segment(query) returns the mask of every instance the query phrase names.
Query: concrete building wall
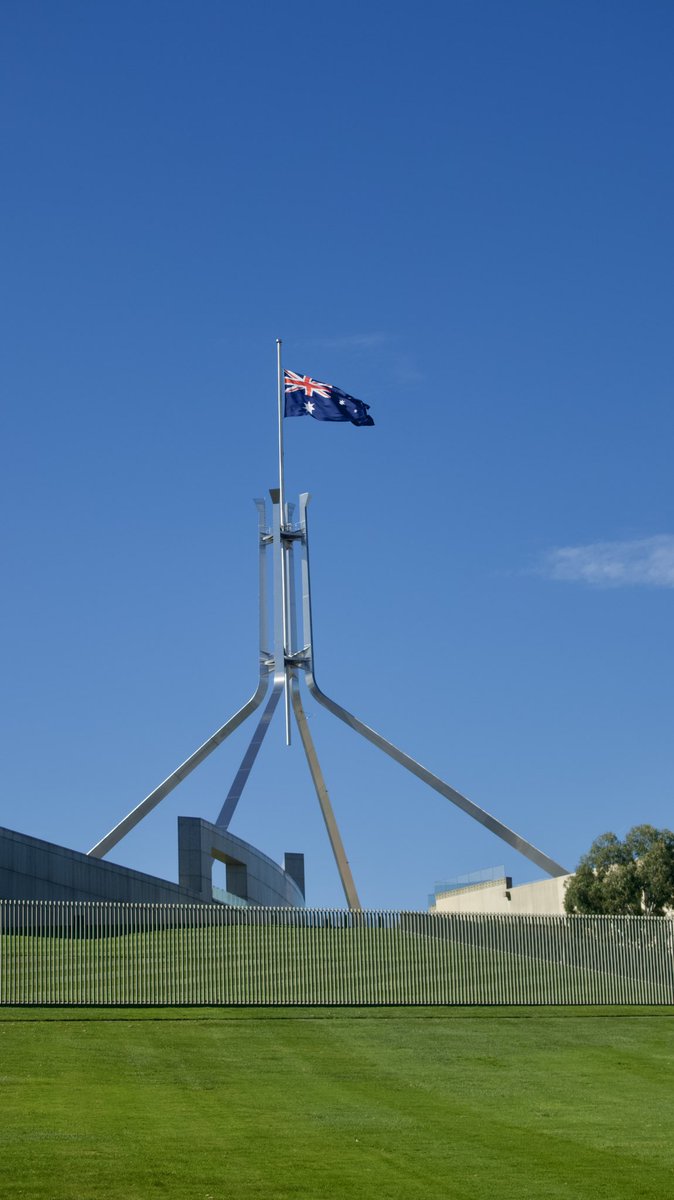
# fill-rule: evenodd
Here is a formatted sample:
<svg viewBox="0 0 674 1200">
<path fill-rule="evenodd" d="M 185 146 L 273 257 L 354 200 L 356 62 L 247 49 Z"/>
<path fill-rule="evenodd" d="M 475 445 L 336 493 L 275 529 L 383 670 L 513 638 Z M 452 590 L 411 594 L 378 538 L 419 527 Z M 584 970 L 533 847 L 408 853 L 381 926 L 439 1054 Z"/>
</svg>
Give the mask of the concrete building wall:
<svg viewBox="0 0 674 1200">
<path fill-rule="evenodd" d="M 0 827 L 0 897 L 4 899 L 103 900 L 134 902 L 198 902 L 201 897 L 174 883 L 104 860 L 91 858 L 84 853 Z"/>
<path fill-rule="evenodd" d="M 502 913 L 508 915 L 522 914 L 535 915 L 554 915 L 563 914 L 565 885 L 572 875 L 566 875 L 516 886 L 508 886 L 510 880 L 505 878 L 498 880 L 436 894 L 434 910 L 438 912 L 461 913 Z"/>
<path fill-rule="evenodd" d="M 270 906 L 304 906 L 303 883 L 304 861 L 302 855 L 288 855 L 288 872 L 253 846 L 197 818 L 179 818 L 179 884 L 102 859 L 93 858 L 84 853 L 0 827 L 0 899 L 114 901 L 138 903 L 213 903 L 212 870 L 214 857 L 226 863 L 228 891 L 248 904 Z"/>
</svg>

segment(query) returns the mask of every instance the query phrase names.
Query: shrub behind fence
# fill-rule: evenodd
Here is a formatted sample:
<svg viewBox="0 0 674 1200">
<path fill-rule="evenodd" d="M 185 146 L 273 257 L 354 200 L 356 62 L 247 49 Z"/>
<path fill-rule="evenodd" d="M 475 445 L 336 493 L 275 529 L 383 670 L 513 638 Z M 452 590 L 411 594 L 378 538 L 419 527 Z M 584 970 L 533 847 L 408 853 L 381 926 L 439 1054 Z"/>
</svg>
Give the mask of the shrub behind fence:
<svg viewBox="0 0 674 1200">
<path fill-rule="evenodd" d="M 214 905 L 0 901 L 0 1005 L 325 1005 L 674 1004 L 674 922 L 656 917 L 520 916 L 232 907 Z"/>
</svg>

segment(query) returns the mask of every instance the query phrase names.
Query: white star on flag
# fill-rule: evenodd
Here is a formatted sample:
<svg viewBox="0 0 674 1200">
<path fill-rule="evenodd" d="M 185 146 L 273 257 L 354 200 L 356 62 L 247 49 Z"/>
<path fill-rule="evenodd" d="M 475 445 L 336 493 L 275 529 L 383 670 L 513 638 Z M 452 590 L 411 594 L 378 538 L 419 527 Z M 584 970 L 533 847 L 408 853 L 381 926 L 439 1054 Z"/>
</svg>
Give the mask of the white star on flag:
<svg viewBox="0 0 674 1200">
<path fill-rule="evenodd" d="M 308 375 L 302 375 L 285 369 L 284 374 L 285 403 L 283 413 L 285 417 L 308 416 L 321 421 L 350 422 L 358 426 L 375 424 L 368 412 L 368 405 L 336 387 L 319 381 Z"/>
</svg>

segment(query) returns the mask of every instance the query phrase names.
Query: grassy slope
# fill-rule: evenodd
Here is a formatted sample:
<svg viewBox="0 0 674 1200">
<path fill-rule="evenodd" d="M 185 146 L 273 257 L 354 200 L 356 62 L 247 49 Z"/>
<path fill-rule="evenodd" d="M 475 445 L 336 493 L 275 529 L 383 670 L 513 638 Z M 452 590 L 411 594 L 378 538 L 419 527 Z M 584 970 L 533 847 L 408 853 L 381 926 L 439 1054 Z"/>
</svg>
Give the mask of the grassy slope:
<svg viewBox="0 0 674 1200">
<path fill-rule="evenodd" d="M 483 932 L 484 945 L 467 930 L 463 941 L 450 929 L 442 936 L 423 936 L 401 929 L 365 929 L 258 927 L 224 927 L 85 938 L 13 936 L 0 937 L 0 1003 L 242 1004 L 489 1003 L 669 1003 L 674 995 L 671 956 L 668 945 L 626 947 L 620 937 L 596 940 L 583 925 L 548 931 L 548 935 L 509 942 L 507 934 L 519 933 L 519 927 L 506 925 Z M 667 929 L 666 923 L 655 925 L 658 935 Z"/>
<path fill-rule="evenodd" d="M 664 1198 L 670 1194 L 674 1167 L 674 1011 L 490 1010 L 198 1010 L 22 1011 L 0 1013 L 0 1195 L 7 1200 L 145 1200 L 152 1196 L 190 1200 L 364 1198 L 382 1200 L 479 1200 L 483 1198 Z"/>
</svg>

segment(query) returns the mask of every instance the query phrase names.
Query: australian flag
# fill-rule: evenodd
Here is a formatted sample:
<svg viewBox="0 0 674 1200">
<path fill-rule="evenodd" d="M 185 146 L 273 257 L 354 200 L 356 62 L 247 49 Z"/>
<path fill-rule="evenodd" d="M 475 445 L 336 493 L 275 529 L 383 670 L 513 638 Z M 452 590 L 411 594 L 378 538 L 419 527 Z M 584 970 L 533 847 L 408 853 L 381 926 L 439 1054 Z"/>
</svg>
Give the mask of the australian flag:
<svg viewBox="0 0 674 1200">
<path fill-rule="evenodd" d="M 288 370 L 284 370 L 285 398 L 285 417 L 309 415 L 320 421 L 348 421 L 358 426 L 371 426 L 375 423 L 369 415 L 369 406 L 363 402 L 334 386 L 319 382 L 306 375 L 300 375 Z"/>
</svg>

